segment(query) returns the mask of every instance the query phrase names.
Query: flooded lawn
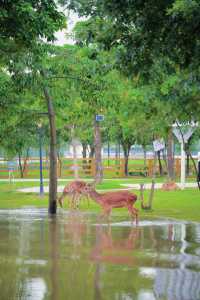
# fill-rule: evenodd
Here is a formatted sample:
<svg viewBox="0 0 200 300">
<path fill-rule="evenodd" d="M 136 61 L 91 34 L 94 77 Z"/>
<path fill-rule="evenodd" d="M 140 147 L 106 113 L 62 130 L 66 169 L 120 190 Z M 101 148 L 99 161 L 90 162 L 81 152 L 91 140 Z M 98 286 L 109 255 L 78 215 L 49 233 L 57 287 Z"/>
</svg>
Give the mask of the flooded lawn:
<svg viewBox="0 0 200 300">
<path fill-rule="evenodd" d="M 0 210 L 0 300 L 20 299 L 37 300 L 47 299 L 58 300 L 88 300 L 92 299 L 101 300 L 154 300 L 158 299 L 167 300 L 200 300 L 200 224 L 177 222 L 162 220 L 141 220 L 138 227 L 133 226 L 122 217 L 113 216 L 110 228 L 105 224 L 99 224 L 98 215 L 87 213 L 71 213 L 60 210 L 55 218 L 49 218 L 46 209 L 33 209 L 5 210 Z"/>
</svg>

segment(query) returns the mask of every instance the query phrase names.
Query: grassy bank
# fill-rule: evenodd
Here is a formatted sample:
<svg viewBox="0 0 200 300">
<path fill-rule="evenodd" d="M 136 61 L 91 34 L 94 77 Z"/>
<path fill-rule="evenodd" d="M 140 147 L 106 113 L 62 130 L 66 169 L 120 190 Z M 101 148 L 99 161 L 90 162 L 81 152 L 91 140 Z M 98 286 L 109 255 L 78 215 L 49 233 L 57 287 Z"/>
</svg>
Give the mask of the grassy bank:
<svg viewBox="0 0 200 300">
<path fill-rule="evenodd" d="M 154 200 L 153 207 L 153 211 L 142 211 L 140 207 L 140 201 L 137 201 L 136 207 L 139 208 L 141 217 L 145 216 L 152 217 L 164 217 L 180 219 L 200 222 L 200 192 L 196 189 L 187 189 L 183 191 L 172 191 L 168 192 L 159 190 L 156 190 Z M 31 182 L 23 182 L 10 184 L 0 182 L 0 209 L 7 209 L 18 208 L 27 206 L 44 207 L 48 207 L 48 197 L 46 194 L 42 199 L 39 195 L 30 193 L 20 193 L 16 189 L 40 185 L 39 183 Z M 120 180 L 116 180 L 114 181 L 105 181 L 101 186 L 100 184 L 97 188 L 102 190 L 118 188 L 120 187 Z M 99 206 L 95 202 L 91 200 L 88 208 L 87 202 L 83 200 L 81 203 L 80 208 L 82 210 L 87 210 L 100 211 Z M 126 218 L 128 214 L 126 209 L 115 209 L 112 214 L 122 214 Z M 145 191 L 144 195 L 146 200 L 148 199 L 149 191 Z M 67 209 L 67 201 L 66 199 L 64 209 Z M 132 191 L 138 195 L 140 193 L 137 191 Z M 63 181 L 60 185 L 64 185 Z M 129 179 L 126 181 L 130 183 Z M 125 183 L 124 179 L 122 183 Z"/>
</svg>

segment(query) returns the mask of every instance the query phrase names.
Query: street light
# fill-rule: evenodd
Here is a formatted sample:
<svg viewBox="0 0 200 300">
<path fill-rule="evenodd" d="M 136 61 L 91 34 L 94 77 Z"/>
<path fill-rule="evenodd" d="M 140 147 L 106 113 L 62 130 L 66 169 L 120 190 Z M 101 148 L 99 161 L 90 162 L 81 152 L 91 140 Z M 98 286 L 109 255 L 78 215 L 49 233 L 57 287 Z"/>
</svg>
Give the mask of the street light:
<svg viewBox="0 0 200 300">
<path fill-rule="evenodd" d="M 40 165 L 40 196 L 43 196 L 44 194 L 43 178 L 43 174 L 42 159 L 42 123 L 38 123 L 38 127 L 39 139 L 39 149 Z"/>
</svg>

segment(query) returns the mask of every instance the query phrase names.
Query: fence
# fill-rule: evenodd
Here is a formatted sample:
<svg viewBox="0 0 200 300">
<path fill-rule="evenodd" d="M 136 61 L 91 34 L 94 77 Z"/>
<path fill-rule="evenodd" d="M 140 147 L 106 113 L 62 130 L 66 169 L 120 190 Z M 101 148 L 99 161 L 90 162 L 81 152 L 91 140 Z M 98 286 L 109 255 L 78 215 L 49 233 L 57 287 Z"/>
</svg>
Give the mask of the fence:
<svg viewBox="0 0 200 300">
<path fill-rule="evenodd" d="M 0 178 L 9 178 L 9 172 L 12 172 L 15 178 L 21 178 L 19 177 L 30 178 L 39 178 L 39 171 L 40 163 L 38 158 L 31 158 L 27 160 L 22 160 L 22 164 L 20 169 L 18 162 L 15 160 L 10 168 L 9 161 L 4 160 L 0 160 Z M 73 159 L 69 158 L 63 158 L 58 160 L 57 169 L 58 178 L 59 177 L 65 178 L 74 176 L 74 168 L 78 168 L 78 173 L 80 177 L 95 177 L 95 163 L 94 159 L 88 158 L 77 159 L 77 166 L 74 166 Z M 105 178 L 122 178 L 126 176 L 124 171 L 125 167 L 125 162 L 123 158 L 117 159 L 103 159 L 103 172 Z M 152 176 L 153 172 L 153 159 L 147 159 L 145 168 L 143 159 L 129 159 L 129 176 Z M 49 162 L 47 159 L 43 159 L 43 177 L 48 179 L 49 173 Z M 180 176 L 181 163 L 179 158 L 175 158 L 175 175 Z M 163 175 L 167 173 L 166 166 L 162 160 Z M 194 175 L 193 167 L 190 163 L 189 169 L 190 175 Z M 159 167 L 157 161 L 156 168 L 156 174 L 159 175 Z"/>
</svg>

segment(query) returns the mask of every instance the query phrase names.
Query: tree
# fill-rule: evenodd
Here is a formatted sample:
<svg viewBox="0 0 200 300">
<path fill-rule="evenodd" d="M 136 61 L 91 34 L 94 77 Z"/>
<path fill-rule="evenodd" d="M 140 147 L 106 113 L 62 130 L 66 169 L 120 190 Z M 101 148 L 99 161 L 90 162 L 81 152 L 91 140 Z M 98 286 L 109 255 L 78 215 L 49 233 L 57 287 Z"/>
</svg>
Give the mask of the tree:
<svg viewBox="0 0 200 300">
<path fill-rule="evenodd" d="M 34 50 L 35 44 L 39 40 L 46 39 L 47 41 L 51 41 L 55 40 L 54 33 L 65 25 L 65 18 L 63 14 L 59 11 L 57 6 L 56 1 L 52 0 L 48 1 L 44 0 L 39 1 L 27 0 L 14 0 L 12 1 L 1 1 L 0 25 L 1 29 L 0 36 L 0 45 L 1 57 L 2 59 L 6 58 L 9 60 L 13 54 L 19 53 L 28 49 Z"/>
<path fill-rule="evenodd" d="M 64 113 L 68 123 L 68 125 L 76 125 L 76 127 L 80 127 L 81 130 L 85 130 L 89 127 L 94 127 L 95 134 L 94 135 L 94 142 L 96 169 L 96 181 L 102 181 L 102 171 L 100 129 L 95 120 L 96 114 L 103 113 L 109 103 L 105 97 L 105 91 L 109 88 L 106 77 L 110 70 L 111 66 L 110 56 L 105 52 L 101 52 L 93 48 L 84 47 L 82 48 L 75 46 L 67 46 L 69 47 L 57 48 L 57 55 L 51 59 L 54 60 L 54 65 L 59 62 L 59 66 L 56 68 L 52 67 L 52 78 L 59 80 L 58 84 L 64 88 L 64 90 L 68 89 L 69 95 L 65 100 L 66 105 L 68 105 L 69 111 L 66 107 L 68 114 Z M 76 132 L 81 132 L 77 128 Z M 63 108 L 64 102 L 61 104 Z M 63 83 L 60 83 L 61 79 Z"/>
<path fill-rule="evenodd" d="M 200 28 L 200 3 L 196 0 L 191 1 L 183 0 L 153 1 L 148 0 L 144 2 L 131 0 L 120 1 L 116 0 L 89 1 L 75 0 L 63 0 L 69 9 L 76 11 L 79 15 L 90 17 L 86 24 L 87 32 L 86 36 L 87 40 L 95 42 L 106 48 L 117 48 L 117 66 L 129 77 L 138 77 L 141 85 L 152 84 L 155 92 L 159 98 L 160 88 L 167 88 L 168 92 L 160 100 L 168 101 L 176 105 L 178 117 L 187 120 L 189 120 L 199 115 L 198 106 L 198 96 L 197 87 L 199 79 L 199 62 L 200 40 L 199 34 Z M 158 64 L 160 77 L 155 85 L 155 66 L 158 72 Z M 107 25 L 111 27 L 111 30 L 106 30 Z M 160 83 L 164 78 L 164 82 Z"/>
<path fill-rule="evenodd" d="M 15 75 L 19 76 L 18 72 L 24 73 L 26 79 L 28 78 L 27 69 L 30 73 L 33 68 L 33 61 L 34 63 L 34 69 L 43 73 L 43 78 L 45 73 L 39 66 L 39 62 L 44 54 L 46 49 L 43 45 L 42 39 L 46 39 L 48 41 L 53 41 L 55 32 L 63 27 L 65 22 L 64 16 L 58 9 L 54 0 L 47 1 L 43 0 L 39 1 L 25 0 L 22 1 L 16 0 L 14 1 L 4 1 L 1 8 L 0 19 L 1 30 L 0 39 L 0 47 L 2 55 L 1 61 L 4 67 L 8 69 L 11 72 L 14 67 L 16 72 Z M 57 176 L 56 175 L 55 150 L 56 141 L 53 109 L 50 95 L 46 86 L 43 87 L 48 107 L 51 137 L 50 150 L 51 155 L 50 160 L 50 182 L 49 205 L 49 213 L 56 213 Z M 23 64 L 20 60 L 22 57 L 26 59 L 26 64 L 23 59 Z"/>
</svg>

